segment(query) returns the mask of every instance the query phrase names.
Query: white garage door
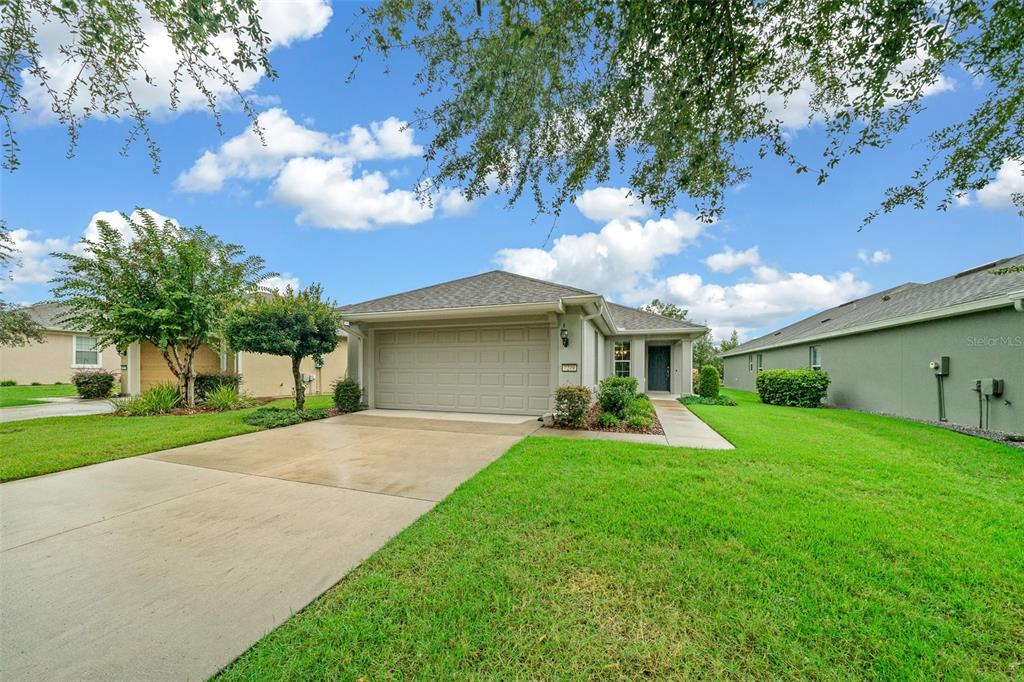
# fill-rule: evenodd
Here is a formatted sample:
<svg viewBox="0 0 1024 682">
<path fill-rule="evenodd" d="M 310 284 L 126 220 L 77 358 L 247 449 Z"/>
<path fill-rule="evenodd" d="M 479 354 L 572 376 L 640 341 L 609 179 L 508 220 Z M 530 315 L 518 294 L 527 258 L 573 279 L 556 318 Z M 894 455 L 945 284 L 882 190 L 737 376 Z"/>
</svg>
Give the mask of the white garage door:
<svg viewBox="0 0 1024 682">
<path fill-rule="evenodd" d="M 375 331 L 375 405 L 381 408 L 413 409 L 518 414 L 541 414 L 548 411 L 551 397 L 550 332 L 546 326 L 523 325 L 519 326 L 442 328 Z"/>
</svg>

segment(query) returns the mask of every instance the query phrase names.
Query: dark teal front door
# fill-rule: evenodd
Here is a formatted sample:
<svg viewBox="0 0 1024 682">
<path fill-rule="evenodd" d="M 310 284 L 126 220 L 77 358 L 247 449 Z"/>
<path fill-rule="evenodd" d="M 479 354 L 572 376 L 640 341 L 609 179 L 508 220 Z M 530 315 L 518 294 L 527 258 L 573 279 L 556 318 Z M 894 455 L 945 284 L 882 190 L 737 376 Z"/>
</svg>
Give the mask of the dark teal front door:
<svg viewBox="0 0 1024 682">
<path fill-rule="evenodd" d="M 670 391 L 670 347 L 666 346 L 649 346 L 647 350 L 647 359 L 648 379 L 647 383 L 649 391 Z"/>
</svg>

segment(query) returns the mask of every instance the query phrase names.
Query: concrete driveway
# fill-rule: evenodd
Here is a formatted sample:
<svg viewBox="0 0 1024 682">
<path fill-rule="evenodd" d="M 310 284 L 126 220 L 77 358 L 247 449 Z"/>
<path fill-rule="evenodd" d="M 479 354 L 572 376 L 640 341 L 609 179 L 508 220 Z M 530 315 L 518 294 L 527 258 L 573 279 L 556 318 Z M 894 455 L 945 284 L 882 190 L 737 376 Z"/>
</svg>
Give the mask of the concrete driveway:
<svg viewBox="0 0 1024 682">
<path fill-rule="evenodd" d="M 211 675 L 338 580 L 460 484 L 539 426 L 533 418 L 398 416 L 383 414 L 355 414 L 155 453 L 0 485 L 0 680 L 201 680 Z"/>
<path fill-rule="evenodd" d="M 108 400 L 103 399 L 89 400 L 83 400 L 79 398 L 44 398 L 45 404 L 10 407 L 0 409 L 0 423 L 60 416 L 76 416 L 111 413 L 114 409 L 114 405 Z"/>
</svg>

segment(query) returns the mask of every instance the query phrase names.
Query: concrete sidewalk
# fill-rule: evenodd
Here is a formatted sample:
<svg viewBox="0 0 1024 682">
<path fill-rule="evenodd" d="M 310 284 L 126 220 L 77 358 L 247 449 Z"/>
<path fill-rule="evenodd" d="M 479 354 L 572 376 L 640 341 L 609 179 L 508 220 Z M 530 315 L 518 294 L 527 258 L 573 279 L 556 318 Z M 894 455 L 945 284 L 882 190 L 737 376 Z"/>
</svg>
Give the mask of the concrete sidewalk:
<svg viewBox="0 0 1024 682">
<path fill-rule="evenodd" d="M 463 482 L 538 427 L 534 419 L 498 424 L 491 421 L 411 419 L 355 414 L 229 438 L 7 483 L 0 486 L 0 680 L 204 680 L 311 601 Z"/>
<path fill-rule="evenodd" d="M 83 400 L 79 398 L 41 398 L 38 400 L 45 400 L 47 404 L 10 407 L 0 409 L 0 423 L 35 419 L 49 417 L 90 415 L 111 413 L 115 408 L 109 400 L 102 399 L 90 400 Z"/>
</svg>

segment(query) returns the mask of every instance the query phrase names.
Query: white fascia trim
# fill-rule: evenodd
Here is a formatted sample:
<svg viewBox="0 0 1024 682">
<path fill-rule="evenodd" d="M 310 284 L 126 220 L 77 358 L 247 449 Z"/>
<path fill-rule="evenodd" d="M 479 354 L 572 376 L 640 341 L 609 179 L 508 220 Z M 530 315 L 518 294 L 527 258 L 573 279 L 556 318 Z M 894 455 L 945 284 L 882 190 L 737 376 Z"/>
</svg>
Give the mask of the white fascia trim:
<svg viewBox="0 0 1024 682">
<path fill-rule="evenodd" d="M 686 335 L 695 338 L 709 331 L 705 326 L 698 329 L 687 327 L 688 328 L 670 329 L 653 329 L 617 330 L 615 335 L 640 335 L 653 336 L 658 335 L 673 336 Z"/>
<path fill-rule="evenodd" d="M 919 313 L 907 316 L 868 323 L 832 332 L 824 333 L 751 349 L 732 351 L 722 354 L 721 357 L 730 357 L 762 352 L 767 350 L 815 342 L 828 339 L 918 323 L 938 319 L 995 309 L 1012 305 L 1016 296 L 1024 295 L 1024 291 L 1022 294 L 1003 295 Z"/>
<path fill-rule="evenodd" d="M 560 302 L 553 302 L 518 304 L 509 304 L 452 308 L 442 308 L 417 310 L 357 313 L 341 313 L 342 320 L 350 321 L 392 321 L 453 318 L 485 316 L 490 315 L 543 313 L 550 312 L 564 313 L 564 305 Z"/>
</svg>

